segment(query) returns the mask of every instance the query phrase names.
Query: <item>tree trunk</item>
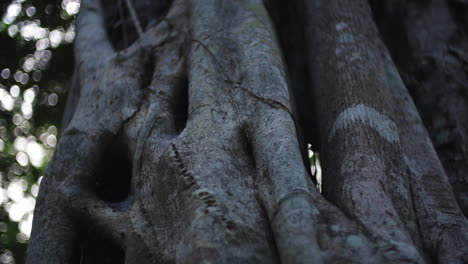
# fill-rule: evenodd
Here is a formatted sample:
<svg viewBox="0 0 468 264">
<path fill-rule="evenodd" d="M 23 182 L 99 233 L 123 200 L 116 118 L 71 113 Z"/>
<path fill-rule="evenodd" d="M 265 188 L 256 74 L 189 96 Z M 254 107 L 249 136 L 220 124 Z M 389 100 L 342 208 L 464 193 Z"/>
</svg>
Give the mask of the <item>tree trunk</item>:
<svg viewBox="0 0 468 264">
<path fill-rule="evenodd" d="M 319 0 L 308 1 L 214 0 L 133 1 L 83 0 L 77 23 L 75 79 L 65 114 L 63 133 L 40 188 L 27 258 L 28 263 L 434 263 L 468 263 L 467 180 L 467 147 L 468 133 L 466 96 L 468 72 L 465 1 L 411 1 Z M 324 170 L 323 194 L 317 190 L 307 157 L 307 143 L 320 152 Z"/>
</svg>

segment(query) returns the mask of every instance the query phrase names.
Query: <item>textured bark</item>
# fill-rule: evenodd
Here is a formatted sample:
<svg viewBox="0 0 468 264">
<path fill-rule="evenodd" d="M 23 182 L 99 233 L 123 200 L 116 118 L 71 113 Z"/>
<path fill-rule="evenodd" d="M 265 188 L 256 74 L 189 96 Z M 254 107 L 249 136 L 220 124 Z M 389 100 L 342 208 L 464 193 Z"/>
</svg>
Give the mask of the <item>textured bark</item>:
<svg viewBox="0 0 468 264">
<path fill-rule="evenodd" d="M 467 115 L 468 111 L 467 99 L 468 79 L 468 3 L 464 1 L 442 1 L 388 1 L 384 4 L 377 0 L 374 6 L 375 14 L 384 39 L 398 65 L 404 81 L 413 95 L 415 102 L 440 158 L 446 171 L 458 202 L 464 214 L 468 216 L 468 161 L 467 157 L 468 133 Z M 396 21 L 395 25 L 389 25 L 387 21 Z"/>
<path fill-rule="evenodd" d="M 64 119 L 65 128 L 40 189 L 27 259 L 28 263 L 422 263 L 468 263 L 468 221 L 456 201 L 464 206 L 463 193 L 456 181 L 466 175 L 452 173 L 451 152 L 434 147 L 425 126 L 425 114 L 415 96 L 416 105 L 407 90 L 413 77 L 401 78 L 392 58 L 401 56 L 391 38 L 394 28 L 381 22 L 377 15 L 386 15 L 392 20 L 390 4 L 369 3 L 365 0 L 299 1 L 294 2 L 249 0 L 233 1 L 225 0 L 123 1 L 119 4 L 83 0 L 77 24 L 75 80 Z M 306 158 L 306 143 L 319 147 L 324 169 L 323 194 L 318 192 Z M 395 21 L 417 41 L 420 31 L 408 22 Z M 417 62 L 423 52 L 412 46 Z M 426 9 L 414 4 L 412 11 Z M 448 107 L 450 114 L 461 109 Z"/>
</svg>

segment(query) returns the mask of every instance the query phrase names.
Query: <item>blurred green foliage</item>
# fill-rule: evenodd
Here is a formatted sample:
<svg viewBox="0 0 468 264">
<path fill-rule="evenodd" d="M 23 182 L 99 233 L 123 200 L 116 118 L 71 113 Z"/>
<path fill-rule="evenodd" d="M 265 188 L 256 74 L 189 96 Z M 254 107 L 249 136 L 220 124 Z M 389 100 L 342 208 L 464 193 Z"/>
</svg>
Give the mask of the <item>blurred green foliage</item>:
<svg viewBox="0 0 468 264">
<path fill-rule="evenodd" d="M 40 181 L 57 142 L 57 138 L 60 133 L 60 122 L 65 102 L 67 88 L 69 87 L 73 68 L 72 43 L 74 39 L 74 18 L 79 8 L 80 0 L 55 0 L 47 1 L 35 0 L 0 0 L 1 19 L 0 24 L 0 263 L 22 263 L 30 232 L 33 208 Z"/>
</svg>

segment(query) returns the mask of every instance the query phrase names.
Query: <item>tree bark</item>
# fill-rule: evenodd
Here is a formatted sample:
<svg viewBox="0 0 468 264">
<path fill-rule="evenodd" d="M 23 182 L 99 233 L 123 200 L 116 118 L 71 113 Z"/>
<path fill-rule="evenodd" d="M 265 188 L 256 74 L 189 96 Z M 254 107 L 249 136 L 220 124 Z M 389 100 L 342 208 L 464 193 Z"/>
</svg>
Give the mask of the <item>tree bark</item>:
<svg viewBox="0 0 468 264">
<path fill-rule="evenodd" d="M 434 85 L 435 80 L 413 84 L 416 73 L 401 66 L 401 43 L 411 48 L 412 59 L 418 63 L 426 56 L 439 57 L 437 48 L 451 41 L 418 24 L 437 21 L 456 31 L 462 23 L 437 18 L 447 16 L 449 4 L 435 1 L 425 4 L 407 3 L 417 15 L 394 16 L 391 3 L 360 0 L 269 1 L 253 0 L 184 0 L 162 1 L 128 0 L 119 2 L 83 0 L 77 23 L 75 80 L 66 111 L 63 133 L 40 188 L 26 263 L 437 263 L 468 263 L 468 222 L 464 214 L 466 190 L 462 188 L 466 161 L 453 162 L 454 155 L 465 148 L 442 149 L 432 143 L 437 133 L 426 122 L 435 112 L 424 110 L 428 103 L 445 110 L 444 120 L 456 119 L 462 131 L 464 120 L 450 116 L 464 109 L 420 98 L 422 93 L 408 93 L 407 86 L 418 91 Z M 317 148 L 324 164 L 323 194 L 318 191 L 306 155 L 308 142 Z M 466 73 L 437 60 L 441 74 L 466 78 Z M 423 49 L 419 41 L 433 38 L 442 43 Z M 441 14 L 423 15 L 439 4 L 446 7 Z M 447 102 L 466 103 L 446 92 Z M 457 52 L 461 54 L 466 45 L 459 44 Z M 400 42 L 404 32 L 409 41 Z M 403 17 L 393 25 L 388 22 Z"/>
</svg>

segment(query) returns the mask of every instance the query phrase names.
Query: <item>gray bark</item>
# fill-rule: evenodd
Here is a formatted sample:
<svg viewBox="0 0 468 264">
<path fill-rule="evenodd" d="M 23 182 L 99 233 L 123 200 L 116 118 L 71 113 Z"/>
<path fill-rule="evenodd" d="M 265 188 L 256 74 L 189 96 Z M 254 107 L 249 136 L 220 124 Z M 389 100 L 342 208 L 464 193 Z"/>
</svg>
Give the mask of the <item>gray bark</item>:
<svg viewBox="0 0 468 264">
<path fill-rule="evenodd" d="M 418 99 L 413 100 L 393 61 L 398 54 L 388 43 L 388 29 L 373 17 L 384 12 L 364 0 L 282 2 L 254 0 L 229 1 L 225 0 L 124 1 L 112 7 L 106 2 L 83 0 L 77 24 L 75 81 L 65 116 L 65 127 L 40 189 L 26 263 L 417 263 L 468 263 L 468 222 L 456 200 L 463 206 L 463 193 L 445 173 L 446 160 L 439 160 L 440 150 L 434 146 L 419 113 Z M 319 193 L 309 169 L 305 151 L 307 142 L 319 147 L 324 169 L 323 193 Z M 407 23 L 404 28 L 416 35 L 421 33 Z"/>
<path fill-rule="evenodd" d="M 466 1 L 450 0 L 452 1 L 428 1 L 420 3 L 416 1 L 398 1 L 381 4 L 375 4 L 376 21 L 381 29 L 383 37 L 392 54 L 405 82 L 413 96 L 418 109 L 451 183 L 457 200 L 464 214 L 468 216 L 468 170 L 467 153 L 468 125 L 467 120 L 468 109 L 466 95 L 468 80 L 468 39 L 467 22 L 468 6 Z M 399 21 L 393 26 L 393 30 L 389 30 L 388 20 Z"/>
</svg>

